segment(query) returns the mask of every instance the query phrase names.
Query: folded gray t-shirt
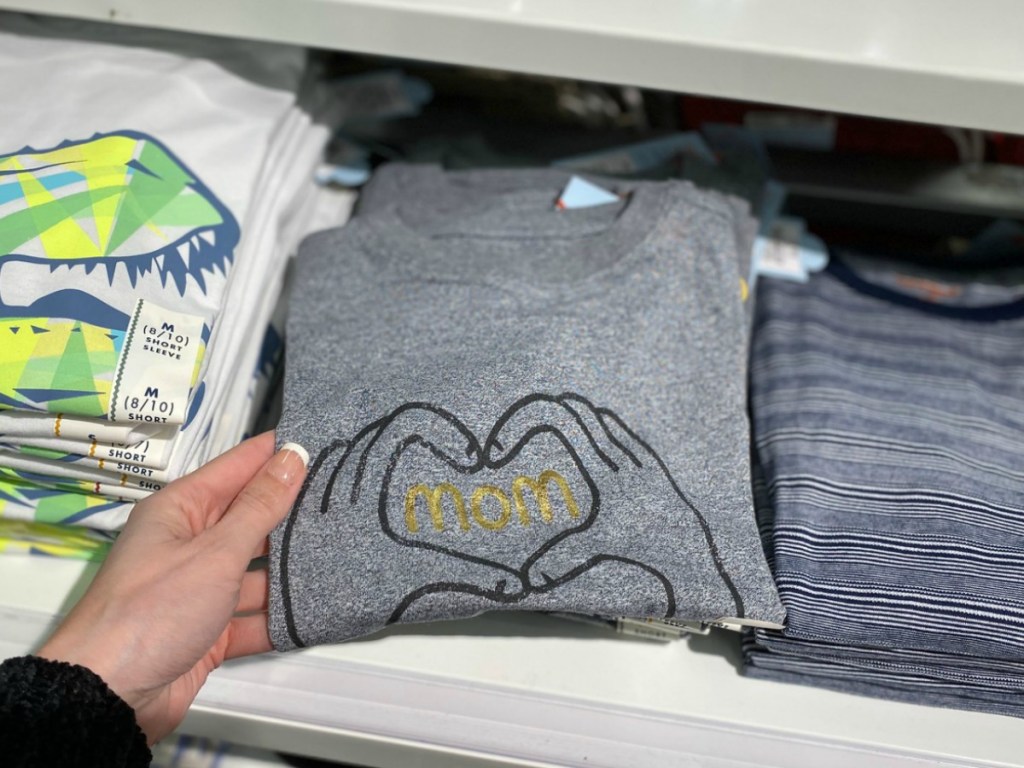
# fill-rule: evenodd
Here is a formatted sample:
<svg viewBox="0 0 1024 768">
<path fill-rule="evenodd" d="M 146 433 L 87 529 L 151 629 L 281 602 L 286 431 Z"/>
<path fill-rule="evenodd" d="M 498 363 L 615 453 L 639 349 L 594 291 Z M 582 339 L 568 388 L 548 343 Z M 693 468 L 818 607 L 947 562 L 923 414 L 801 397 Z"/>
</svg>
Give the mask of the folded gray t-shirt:
<svg viewBox="0 0 1024 768">
<path fill-rule="evenodd" d="M 637 185 L 612 217 L 551 217 L 526 190 L 501 197 L 504 216 L 491 209 L 453 221 L 420 221 L 410 205 L 397 204 L 307 240 L 300 253 L 288 333 L 285 405 L 278 440 L 303 443 L 314 458 L 306 486 L 292 514 L 272 535 L 270 631 L 278 650 L 365 635 L 390 623 L 464 617 L 492 609 L 546 610 L 699 620 L 739 617 L 754 625 L 778 624 L 784 616 L 761 550 L 752 510 L 744 388 L 744 323 L 737 281 L 735 209 L 685 184 Z"/>
<path fill-rule="evenodd" d="M 530 215 L 537 216 L 546 212 L 549 218 L 573 221 L 605 221 L 616 216 L 621 209 L 621 204 L 607 204 L 572 210 L 556 210 L 554 203 L 573 177 L 579 177 L 607 190 L 625 196 L 639 185 L 650 184 L 643 181 L 572 172 L 557 168 L 511 169 L 476 169 L 447 171 L 435 164 L 389 163 L 379 168 L 360 193 L 358 211 L 360 215 L 372 214 L 396 205 L 402 205 L 406 221 L 422 232 L 429 232 L 437 228 L 466 228 L 468 220 L 490 217 L 512 227 L 517 226 L 517 220 L 509 215 L 511 206 L 530 206 Z M 754 241 L 759 225 L 750 214 L 749 204 L 741 198 L 703 189 L 704 199 L 731 206 L 737 242 L 735 252 L 739 274 L 745 279 L 749 275 Z M 749 320 L 753 302 L 747 300 L 744 304 Z"/>
</svg>

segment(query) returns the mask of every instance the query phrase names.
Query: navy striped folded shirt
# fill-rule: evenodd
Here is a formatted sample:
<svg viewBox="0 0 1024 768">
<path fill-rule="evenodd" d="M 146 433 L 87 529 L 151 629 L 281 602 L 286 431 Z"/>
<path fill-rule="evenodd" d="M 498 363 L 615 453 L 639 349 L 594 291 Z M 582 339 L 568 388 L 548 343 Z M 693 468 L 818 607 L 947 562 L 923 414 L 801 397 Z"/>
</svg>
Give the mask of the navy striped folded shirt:
<svg viewBox="0 0 1024 768">
<path fill-rule="evenodd" d="M 744 675 L 751 678 L 814 686 L 842 692 L 911 703 L 992 713 L 1020 717 L 1024 716 L 1024 700 L 1019 691 L 1002 689 L 996 686 L 980 685 L 973 681 L 960 681 L 928 672 L 858 665 L 832 659 L 826 660 L 807 655 L 788 656 L 765 649 L 749 635 L 744 641 Z"/>
<path fill-rule="evenodd" d="M 788 613 L 785 640 L 931 653 L 939 667 L 943 656 L 986 659 L 1024 662 L 1024 297 L 1013 276 L 959 278 L 952 275 L 895 269 L 891 264 L 855 257 L 838 260 L 804 284 L 766 280 L 760 285 L 751 364 L 751 394 L 755 447 L 764 482 L 754 486 L 767 510 L 760 520 L 775 578 Z M 762 670 L 782 668 L 813 678 L 828 661 L 812 651 L 807 661 L 759 649 L 777 660 L 750 663 Z M 865 686 L 880 675 L 913 677 L 923 669 L 867 668 L 837 652 L 844 680 L 861 674 Z M 958 685 L 950 678 L 934 685 Z"/>
</svg>

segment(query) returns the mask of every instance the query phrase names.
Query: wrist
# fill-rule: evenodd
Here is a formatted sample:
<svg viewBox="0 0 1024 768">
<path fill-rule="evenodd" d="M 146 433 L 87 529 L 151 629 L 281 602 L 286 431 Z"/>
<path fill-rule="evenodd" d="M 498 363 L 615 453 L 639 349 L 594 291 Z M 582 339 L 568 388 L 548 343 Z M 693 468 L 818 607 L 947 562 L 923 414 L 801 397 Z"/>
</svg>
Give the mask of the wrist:
<svg viewBox="0 0 1024 768">
<path fill-rule="evenodd" d="M 65 662 L 86 668 L 104 681 L 110 690 L 136 711 L 143 702 L 143 697 L 136 691 L 117 673 L 121 666 L 118 659 L 119 653 L 114 650 L 109 640 L 105 643 L 92 643 L 82 637 L 70 638 L 59 630 L 34 655 L 53 661 Z"/>
</svg>

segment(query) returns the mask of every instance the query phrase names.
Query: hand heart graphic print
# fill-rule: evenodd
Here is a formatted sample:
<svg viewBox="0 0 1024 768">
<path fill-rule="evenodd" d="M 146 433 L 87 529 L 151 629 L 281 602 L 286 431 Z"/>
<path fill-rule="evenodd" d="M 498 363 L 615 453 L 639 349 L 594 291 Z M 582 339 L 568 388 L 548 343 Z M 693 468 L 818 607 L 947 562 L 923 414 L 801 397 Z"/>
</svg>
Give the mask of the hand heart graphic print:
<svg viewBox="0 0 1024 768">
<path fill-rule="evenodd" d="M 343 570 L 347 578 L 336 582 L 338 593 L 317 599 L 340 602 L 354 637 L 398 621 L 435 618 L 440 609 L 448 617 L 469 616 L 490 609 L 579 610 L 580 585 L 593 594 L 604 583 L 610 599 L 595 611 L 612 615 L 637 612 L 637 593 L 651 596 L 640 608 L 642 616 L 677 616 L 677 595 L 693 584 L 716 584 L 729 609 L 720 615 L 743 616 L 743 602 L 720 558 L 707 521 L 674 480 L 659 456 L 610 409 L 596 406 L 578 394 L 529 395 L 512 404 L 482 438 L 444 407 L 426 403 L 409 403 L 324 450 L 315 460 L 304 495 L 314 494 L 321 503 L 296 505 L 312 511 L 289 518 L 283 534 L 280 572 L 288 637 L 297 648 L 321 641 L 298 623 L 293 600 L 318 574 Z M 325 524 L 343 537 L 345 551 L 315 545 Z M 306 553 L 300 562 L 289 556 L 294 548 Z"/>
<path fill-rule="evenodd" d="M 315 457 L 304 494 L 271 539 L 269 621 L 272 641 L 279 650 L 352 638 L 393 624 L 461 618 L 492 610 L 543 611 L 696 621 L 740 619 L 751 625 L 779 627 L 784 617 L 754 519 L 746 393 L 747 327 L 739 282 L 753 224 L 740 205 L 684 184 L 632 182 L 616 190 L 618 204 L 557 212 L 552 204 L 569 178 L 562 171 L 449 172 L 408 169 L 380 207 L 365 209 L 343 228 L 308 237 L 299 254 L 289 320 L 283 410 L 277 440 L 299 442 Z"/>
</svg>

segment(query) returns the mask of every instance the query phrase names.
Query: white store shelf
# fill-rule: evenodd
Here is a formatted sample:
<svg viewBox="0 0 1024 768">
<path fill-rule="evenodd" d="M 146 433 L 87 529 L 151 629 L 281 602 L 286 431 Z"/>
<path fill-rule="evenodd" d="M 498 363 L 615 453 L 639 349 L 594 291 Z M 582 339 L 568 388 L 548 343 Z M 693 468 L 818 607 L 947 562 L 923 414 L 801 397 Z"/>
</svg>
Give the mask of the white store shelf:
<svg viewBox="0 0 1024 768">
<path fill-rule="evenodd" d="M 665 645 L 625 639 L 586 627 L 537 616 L 495 615 L 469 621 L 402 629 L 372 639 L 285 655 L 271 655 L 233 663 L 214 674 L 186 722 L 185 731 L 269 748 L 387 768 L 400 765 L 427 768 L 564 765 L 609 768 L 778 766 L 783 767 L 1009 766 L 1024 764 L 1024 720 L 914 706 L 744 679 L 737 671 L 738 649 L 733 637 L 697 638 Z M 51 620 L 88 580 L 89 569 L 77 563 L 10 556 L 0 559 L 0 656 L 26 653 L 43 635 Z"/>
<path fill-rule="evenodd" d="M 300 0 L 1 0 L 0 7 L 133 24 L 290 42 L 313 46 L 634 85 L 909 120 L 1024 133 L 1024 46 L 1019 35 L 1024 27 L 1024 4 L 1013 0 L 695 0 Z"/>
<path fill-rule="evenodd" d="M 390 631 L 375 639 L 234 663 L 215 673 L 184 725 L 188 732 L 368 766 L 426 768 L 563 765 L 626 768 L 707 767 L 1005 766 L 1024 765 L 1024 720 L 912 706 L 744 679 L 739 673 L 736 637 L 696 638 L 667 646 L 633 641 L 544 617 L 496 615 L 465 622 Z M 617 0 L 0 0 L 4 8 L 562 76 L 905 119 L 1024 133 L 1024 2 L 1012 0 Z M 28 652 L 87 582 L 91 569 L 78 563 L 0 556 L 0 658 Z"/>
</svg>

